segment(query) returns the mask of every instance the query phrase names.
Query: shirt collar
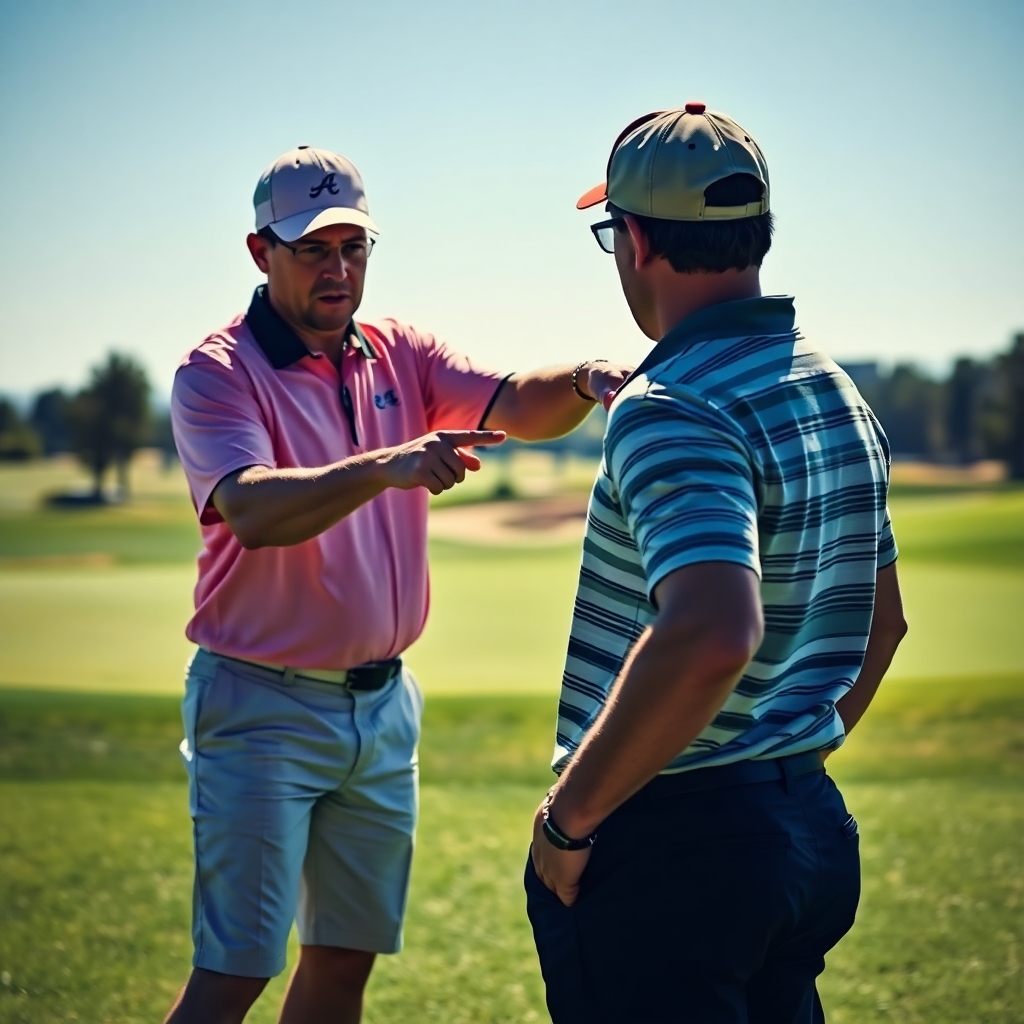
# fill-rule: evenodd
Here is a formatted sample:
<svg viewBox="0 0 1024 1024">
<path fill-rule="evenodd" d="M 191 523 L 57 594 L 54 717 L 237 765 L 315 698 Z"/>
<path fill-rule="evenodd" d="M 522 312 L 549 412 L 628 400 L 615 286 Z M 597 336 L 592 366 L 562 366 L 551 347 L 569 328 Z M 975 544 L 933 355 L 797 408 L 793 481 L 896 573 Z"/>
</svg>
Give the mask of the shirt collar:
<svg viewBox="0 0 1024 1024">
<path fill-rule="evenodd" d="M 304 342 L 299 338 L 272 306 L 267 297 L 265 284 L 255 289 L 245 320 L 260 347 L 273 367 L 278 370 L 286 368 L 305 356 L 311 354 Z M 377 359 L 377 351 L 357 323 L 353 320 L 350 325 L 349 339 L 367 359 Z"/>
<path fill-rule="evenodd" d="M 673 328 L 658 342 L 631 376 L 630 380 L 672 357 L 691 344 L 723 338 L 785 334 L 793 330 L 795 322 L 794 300 L 792 296 L 761 296 L 752 298 L 725 302 L 706 307 L 690 315 Z"/>
</svg>

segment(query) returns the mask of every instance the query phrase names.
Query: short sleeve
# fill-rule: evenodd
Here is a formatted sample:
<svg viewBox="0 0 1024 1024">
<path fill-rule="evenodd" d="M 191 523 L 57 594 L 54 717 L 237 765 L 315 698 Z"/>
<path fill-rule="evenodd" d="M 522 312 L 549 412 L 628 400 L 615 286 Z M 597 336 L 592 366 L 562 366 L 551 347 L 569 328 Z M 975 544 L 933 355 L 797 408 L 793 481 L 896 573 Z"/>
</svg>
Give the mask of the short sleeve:
<svg viewBox="0 0 1024 1024">
<path fill-rule="evenodd" d="M 453 350 L 430 334 L 416 331 L 414 340 L 425 402 L 429 430 L 454 430 L 479 428 L 497 392 L 507 375 L 478 365 L 468 357 Z"/>
<path fill-rule="evenodd" d="M 606 434 L 605 465 L 616 489 L 630 531 L 638 547 L 645 573 L 648 595 L 671 572 L 693 564 L 714 561 L 737 563 L 761 575 L 754 473 L 750 453 L 734 426 L 715 410 L 697 400 L 682 399 L 670 394 L 649 392 L 639 397 L 626 396 L 613 408 Z"/>
<path fill-rule="evenodd" d="M 176 374 L 171 395 L 171 417 L 175 442 L 189 485 L 193 503 L 203 524 L 221 523 L 222 517 L 210 503 L 210 498 L 218 483 L 228 474 L 253 465 L 273 467 L 275 463 L 270 436 L 247 376 L 237 365 L 225 364 L 217 358 L 203 353 L 201 348 L 192 353 Z"/>
<path fill-rule="evenodd" d="M 886 506 L 882 527 L 879 534 L 876 569 L 882 569 L 896 561 L 898 556 L 898 549 L 893 532 L 889 510 Z"/>
</svg>

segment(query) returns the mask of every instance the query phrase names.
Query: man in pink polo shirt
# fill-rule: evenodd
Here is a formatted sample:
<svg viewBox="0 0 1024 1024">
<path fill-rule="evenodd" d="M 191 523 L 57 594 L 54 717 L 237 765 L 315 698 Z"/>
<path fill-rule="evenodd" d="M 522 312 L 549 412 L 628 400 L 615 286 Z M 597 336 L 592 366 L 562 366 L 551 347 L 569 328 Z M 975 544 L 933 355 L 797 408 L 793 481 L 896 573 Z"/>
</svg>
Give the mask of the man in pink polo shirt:
<svg viewBox="0 0 1024 1024">
<path fill-rule="evenodd" d="M 283 971 L 288 932 L 297 919 L 302 950 L 281 1014 L 284 1022 L 357 1021 L 374 956 L 399 949 L 416 815 L 416 749 L 423 698 L 399 656 L 422 632 L 428 608 L 426 537 L 428 495 L 451 488 L 480 466 L 471 446 L 499 443 L 507 435 L 529 440 L 560 436 L 582 421 L 594 401 L 609 401 L 630 370 L 600 361 L 506 376 L 478 367 L 428 334 L 389 319 L 373 325 L 354 321 L 377 228 L 369 216 L 361 178 L 348 159 L 302 146 L 276 160 L 261 177 L 255 193 L 256 229 L 246 244 L 268 283 L 257 289 L 247 312 L 191 350 L 177 371 L 172 397 L 174 432 L 201 526 L 203 544 L 189 637 L 200 647 L 189 669 L 183 712 L 196 862 L 193 923 L 194 970 L 167 1020 L 178 1024 L 240 1022 L 271 976 Z"/>
</svg>

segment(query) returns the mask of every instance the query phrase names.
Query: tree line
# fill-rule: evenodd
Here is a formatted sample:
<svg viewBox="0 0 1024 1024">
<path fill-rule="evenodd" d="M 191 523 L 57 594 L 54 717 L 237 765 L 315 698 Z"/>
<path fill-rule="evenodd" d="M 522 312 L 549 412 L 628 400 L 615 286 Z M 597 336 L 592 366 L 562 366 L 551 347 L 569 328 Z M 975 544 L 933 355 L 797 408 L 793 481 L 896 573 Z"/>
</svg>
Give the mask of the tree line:
<svg viewBox="0 0 1024 1024">
<path fill-rule="evenodd" d="M 847 363 L 843 365 L 883 425 L 895 457 L 966 465 L 986 458 L 1005 461 L 1012 479 L 1024 480 L 1024 333 L 1012 337 L 1008 350 L 986 361 L 960 357 L 945 378 L 934 378 L 911 363 L 899 363 L 886 371 L 877 362 Z M 604 423 L 602 410 L 598 409 L 583 425 L 567 437 L 531 445 L 562 454 L 600 456 Z M 508 441 L 499 451 L 511 450 L 517 444 Z"/>
<path fill-rule="evenodd" d="M 0 396 L 0 460 L 15 461 L 62 453 L 74 453 L 90 473 L 93 481 L 92 499 L 98 502 L 104 499 L 103 482 L 109 471 L 114 470 L 122 500 L 128 496 L 129 486 L 128 470 L 133 455 L 141 447 L 152 446 L 173 454 L 173 441 L 168 416 L 156 414 L 151 404 L 151 388 L 144 369 L 129 356 L 111 353 L 103 363 L 92 369 L 87 385 L 71 394 L 59 388 L 46 390 L 36 395 L 27 414 L 23 416 L 13 402 Z"/>
<path fill-rule="evenodd" d="M 845 367 L 881 422 L 895 456 L 967 465 L 981 459 L 1005 460 L 1011 478 L 1024 481 L 1024 333 L 1016 333 L 1006 351 L 988 360 L 958 358 L 945 379 L 935 379 L 911 364 L 900 363 L 884 374 L 875 363 L 849 364 Z"/>
<path fill-rule="evenodd" d="M 982 459 L 1005 460 L 1012 479 L 1024 480 L 1024 332 L 1014 335 L 1007 350 L 988 360 L 959 358 L 945 378 L 932 377 L 911 363 L 899 363 L 886 372 L 876 363 L 847 363 L 845 367 L 883 425 L 894 456 L 966 464 Z M 86 385 L 74 394 L 55 388 L 38 393 L 24 417 L 12 401 L 0 397 L 0 460 L 20 460 L 66 452 L 75 453 L 93 477 L 93 498 L 102 501 L 104 479 L 110 469 L 115 470 L 122 497 L 128 495 L 128 468 L 134 451 L 145 446 L 160 448 L 169 458 L 175 455 L 168 414 L 156 414 L 152 406 L 150 386 L 143 368 L 129 356 L 111 353 L 104 363 L 94 368 Z M 594 416 L 570 436 L 543 445 L 554 452 L 599 455 L 603 430 L 600 416 Z"/>
</svg>

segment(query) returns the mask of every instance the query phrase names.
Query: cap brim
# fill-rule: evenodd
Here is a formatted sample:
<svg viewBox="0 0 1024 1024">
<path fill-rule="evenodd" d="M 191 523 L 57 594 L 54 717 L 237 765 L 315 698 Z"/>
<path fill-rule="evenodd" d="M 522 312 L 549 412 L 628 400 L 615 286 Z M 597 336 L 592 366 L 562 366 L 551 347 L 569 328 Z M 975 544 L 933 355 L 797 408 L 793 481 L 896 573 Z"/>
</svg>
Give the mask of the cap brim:
<svg viewBox="0 0 1024 1024">
<path fill-rule="evenodd" d="M 328 207 L 317 210 L 310 210 L 281 220 L 268 225 L 282 241 L 292 242 L 311 232 L 327 226 L 342 224 L 348 224 L 361 227 L 375 234 L 379 234 L 379 229 L 368 215 L 359 210 L 342 207 Z"/>
<path fill-rule="evenodd" d="M 579 210 L 587 209 L 607 200 L 607 183 L 601 183 L 583 194 L 577 202 L 575 207 Z"/>
</svg>

